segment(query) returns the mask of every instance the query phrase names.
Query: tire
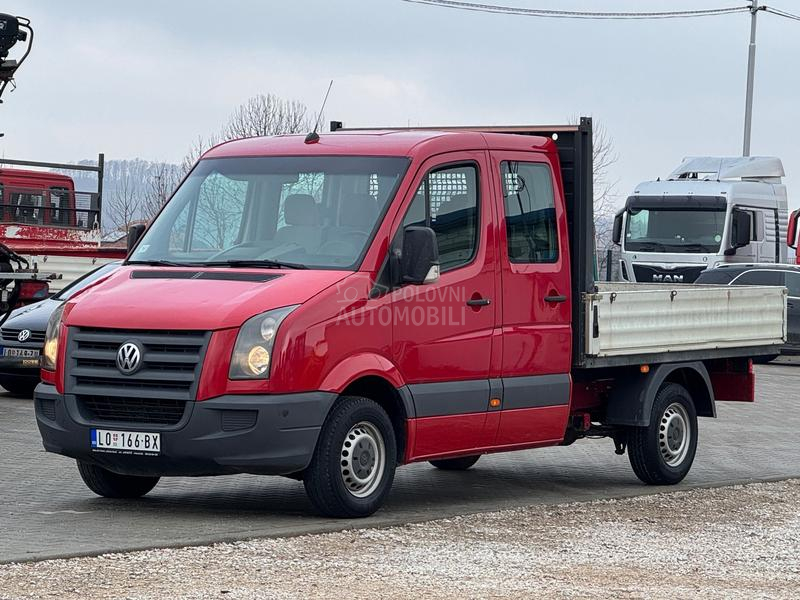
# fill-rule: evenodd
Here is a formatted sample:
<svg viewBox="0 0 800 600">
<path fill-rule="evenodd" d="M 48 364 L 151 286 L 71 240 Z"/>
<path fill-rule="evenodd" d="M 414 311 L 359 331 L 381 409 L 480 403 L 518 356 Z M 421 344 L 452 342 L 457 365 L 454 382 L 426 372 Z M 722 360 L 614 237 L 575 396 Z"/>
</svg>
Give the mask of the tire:
<svg viewBox="0 0 800 600">
<path fill-rule="evenodd" d="M 144 496 L 154 488 L 159 481 L 159 477 L 148 477 L 117 474 L 98 466 L 79 460 L 77 462 L 79 472 L 86 486 L 97 495 L 109 498 L 138 498 Z"/>
<path fill-rule="evenodd" d="M 696 452 L 698 432 L 696 411 L 690 395 L 684 387 L 675 383 L 664 383 L 657 394 L 651 411 L 650 424 L 646 427 L 631 427 L 628 433 L 627 447 L 631 465 L 637 477 L 646 484 L 655 485 L 672 485 L 682 481 L 691 468 Z"/>
<path fill-rule="evenodd" d="M 473 466 L 479 459 L 481 455 L 472 455 L 474 456 L 469 456 L 447 459 L 435 460 L 429 461 L 431 465 L 439 469 L 446 470 L 461 471 L 466 470 Z"/>
<path fill-rule="evenodd" d="M 0 386 L 15 396 L 19 396 L 28 398 L 32 398 L 35 387 L 38 385 L 39 379 L 34 379 L 14 378 L 0 377 Z"/>
<path fill-rule="evenodd" d="M 311 502 L 322 515 L 340 518 L 356 518 L 367 517 L 380 508 L 392 485 L 397 462 L 397 449 L 394 431 L 390 418 L 382 407 L 372 400 L 363 397 L 345 396 L 332 409 L 323 426 L 310 464 L 304 474 L 304 485 Z"/>
</svg>

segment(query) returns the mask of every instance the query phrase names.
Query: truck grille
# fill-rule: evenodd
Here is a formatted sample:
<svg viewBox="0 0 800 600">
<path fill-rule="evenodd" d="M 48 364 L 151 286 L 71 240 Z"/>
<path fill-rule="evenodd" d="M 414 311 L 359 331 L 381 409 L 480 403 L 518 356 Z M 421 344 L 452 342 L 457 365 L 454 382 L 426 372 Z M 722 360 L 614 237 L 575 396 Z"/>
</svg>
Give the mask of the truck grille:
<svg viewBox="0 0 800 600">
<path fill-rule="evenodd" d="M 697 279 L 701 272 L 705 270 L 705 266 L 695 266 L 677 267 L 673 269 L 666 269 L 654 266 L 637 264 L 633 263 L 633 269 L 636 281 L 642 283 L 692 283 Z"/>
<path fill-rule="evenodd" d="M 183 416 L 187 402 L 179 400 L 156 400 L 101 396 L 78 396 L 77 401 L 84 417 L 92 421 L 122 422 L 129 423 L 172 425 L 177 424 Z"/>
<path fill-rule="evenodd" d="M 0 336 L 4 342 L 18 342 L 18 337 L 22 329 L 4 328 L 0 330 Z M 31 330 L 30 336 L 24 343 L 31 344 L 41 345 L 44 343 L 45 335 L 45 331 L 35 331 Z"/>
<path fill-rule="evenodd" d="M 186 402 L 194 400 L 203 360 L 210 334 L 202 331 L 151 331 L 84 328 L 71 328 L 69 332 L 66 378 L 66 393 L 75 395 L 82 414 L 88 419 L 115 422 L 174 424 L 180 420 L 184 412 Z M 134 342 L 141 350 L 141 365 L 131 374 L 125 374 L 117 366 L 117 354 L 120 347 L 127 342 Z"/>
</svg>

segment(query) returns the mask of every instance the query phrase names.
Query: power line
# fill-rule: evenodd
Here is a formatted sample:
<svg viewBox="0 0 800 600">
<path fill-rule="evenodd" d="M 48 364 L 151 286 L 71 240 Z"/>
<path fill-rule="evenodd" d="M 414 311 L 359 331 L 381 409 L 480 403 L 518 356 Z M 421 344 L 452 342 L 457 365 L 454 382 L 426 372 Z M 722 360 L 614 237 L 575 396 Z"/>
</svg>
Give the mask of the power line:
<svg viewBox="0 0 800 600">
<path fill-rule="evenodd" d="M 610 20 L 633 20 L 690 18 L 714 16 L 745 12 L 750 10 L 750 6 L 744 6 L 691 10 L 651 12 L 599 12 L 554 10 L 527 8 L 467 2 L 456 0 L 401 0 L 405 2 L 462 10 L 491 13 L 508 14 L 533 17 L 549 18 Z M 800 20 L 799 16 L 786 14 L 784 16 Z"/>
<path fill-rule="evenodd" d="M 793 20 L 800 21 L 800 15 L 795 14 L 784 11 L 770 7 L 765 7 L 764 10 L 769 13 L 789 19 Z"/>
</svg>

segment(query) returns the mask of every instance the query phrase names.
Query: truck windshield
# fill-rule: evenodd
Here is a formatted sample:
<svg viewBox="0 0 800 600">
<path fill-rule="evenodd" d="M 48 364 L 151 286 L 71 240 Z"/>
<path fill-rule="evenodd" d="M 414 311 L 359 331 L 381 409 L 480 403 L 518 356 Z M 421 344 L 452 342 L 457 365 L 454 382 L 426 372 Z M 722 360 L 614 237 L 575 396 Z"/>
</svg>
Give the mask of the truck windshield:
<svg viewBox="0 0 800 600">
<path fill-rule="evenodd" d="M 168 264 L 194 266 L 234 266 L 353 269 L 357 267 L 408 165 L 408 159 L 400 157 L 335 156 L 273 157 L 208 159 L 200 161 L 150 227 L 130 258 L 129 263 Z"/>
<path fill-rule="evenodd" d="M 715 253 L 719 251 L 724 229 L 726 210 L 722 207 L 718 209 L 664 209 L 630 208 L 627 213 L 625 237 L 625 249 L 629 251 L 648 252 L 656 252 Z"/>
</svg>

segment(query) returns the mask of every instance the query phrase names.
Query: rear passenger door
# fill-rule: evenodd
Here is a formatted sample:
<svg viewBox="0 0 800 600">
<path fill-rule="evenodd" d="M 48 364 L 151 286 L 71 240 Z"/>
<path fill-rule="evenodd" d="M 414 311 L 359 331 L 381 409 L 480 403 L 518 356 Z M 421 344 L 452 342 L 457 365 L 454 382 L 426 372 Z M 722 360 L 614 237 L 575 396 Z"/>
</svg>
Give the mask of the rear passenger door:
<svg viewBox="0 0 800 600">
<path fill-rule="evenodd" d="M 426 162 L 419 171 L 411 192 L 404 202 L 395 224 L 396 235 L 401 236 L 404 228 L 413 225 L 429 226 L 436 234 L 439 250 L 441 275 L 437 282 L 424 285 L 406 285 L 392 292 L 393 357 L 412 393 L 417 413 L 415 442 L 413 452 L 416 457 L 481 448 L 490 444 L 494 431 L 486 433 L 486 419 L 490 396 L 489 374 L 493 345 L 497 296 L 496 283 L 496 244 L 490 185 L 485 152 L 459 152 L 436 157 Z"/>
<path fill-rule="evenodd" d="M 571 352 L 571 294 L 566 220 L 559 180 L 555 176 L 554 165 L 545 153 L 492 152 L 493 172 L 499 175 L 495 183 L 495 194 L 498 200 L 501 279 L 502 341 L 501 373 L 503 389 L 502 410 L 496 442 L 498 446 L 529 445 L 563 438 L 569 411 Z"/>
</svg>

